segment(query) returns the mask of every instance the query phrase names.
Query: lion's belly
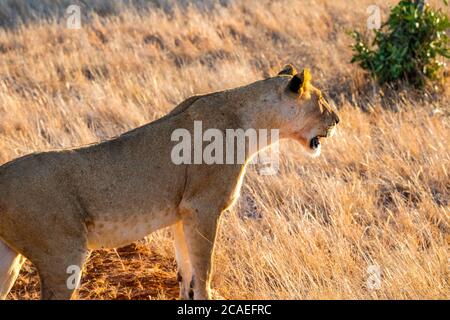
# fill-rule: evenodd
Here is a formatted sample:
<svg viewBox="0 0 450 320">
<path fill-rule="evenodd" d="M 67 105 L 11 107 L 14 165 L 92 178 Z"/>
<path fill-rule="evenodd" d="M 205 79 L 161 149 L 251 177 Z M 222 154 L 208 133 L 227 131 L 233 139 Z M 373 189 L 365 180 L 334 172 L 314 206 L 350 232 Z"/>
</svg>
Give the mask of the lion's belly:
<svg viewBox="0 0 450 320">
<path fill-rule="evenodd" d="M 159 229 L 172 225 L 178 221 L 178 216 L 175 209 L 166 209 L 150 215 L 141 214 L 137 215 L 132 214 L 119 218 L 105 215 L 96 219 L 93 223 L 88 225 L 88 246 L 90 249 L 113 248 L 124 246 L 141 239 L 153 232 Z"/>
</svg>

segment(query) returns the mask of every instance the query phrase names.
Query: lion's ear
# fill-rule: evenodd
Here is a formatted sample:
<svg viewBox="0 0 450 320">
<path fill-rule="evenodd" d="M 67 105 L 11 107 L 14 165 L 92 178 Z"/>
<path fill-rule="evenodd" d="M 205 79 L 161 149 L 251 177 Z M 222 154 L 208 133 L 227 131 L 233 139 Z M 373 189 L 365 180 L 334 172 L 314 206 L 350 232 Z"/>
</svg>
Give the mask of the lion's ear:
<svg viewBox="0 0 450 320">
<path fill-rule="evenodd" d="M 282 75 L 288 75 L 293 76 L 298 73 L 297 72 L 296 68 L 292 65 L 291 64 L 287 64 L 278 74 L 279 76 Z"/>
<path fill-rule="evenodd" d="M 305 92 L 307 90 L 309 85 L 312 78 L 309 68 L 305 68 L 302 73 L 303 73 L 303 84 L 302 88 L 304 89 Z"/>
<path fill-rule="evenodd" d="M 310 70 L 306 68 L 300 74 L 296 74 L 291 80 L 289 84 L 289 90 L 295 93 L 297 93 L 301 94 L 307 91 L 311 80 L 311 75 Z"/>
</svg>

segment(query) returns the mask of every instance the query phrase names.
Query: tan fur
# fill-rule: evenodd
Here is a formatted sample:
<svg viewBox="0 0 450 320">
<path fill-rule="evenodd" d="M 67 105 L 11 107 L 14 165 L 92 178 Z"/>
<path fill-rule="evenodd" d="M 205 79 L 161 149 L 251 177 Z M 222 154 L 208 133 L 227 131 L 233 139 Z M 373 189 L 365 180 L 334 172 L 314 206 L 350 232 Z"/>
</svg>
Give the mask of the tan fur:
<svg viewBox="0 0 450 320">
<path fill-rule="evenodd" d="M 82 267 L 90 249 L 121 246 L 142 238 L 161 227 L 174 226 L 182 298 L 209 299 L 214 243 L 221 213 L 235 202 L 245 169 L 245 164 L 225 165 L 174 165 L 171 160 L 171 150 L 176 143 L 170 140 L 174 129 L 185 128 L 192 133 L 194 120 L 202 120 L 203 128 L 232 129 L 280 129 L 280 138 L 294 138 L 308 149 L 309 140 L 314 136 L 326 136 L 337 122 L 337 116 L 322 99 L 319 91 L 311 86 L 308 95 L 300 95 L 287 90 L 296 68 L 286 68 L 278 76 L 243 87 L 188 99 L 163 118 L 110 140 L 85 147 L 33 154 L 12 161 L 0 167 L 0 237 L 15 257 L 22 255 L 31 260 L 37 268 L 40 275 L 43 299 L 70 299 L 74 290 L 67 288 L 67 267 L 74 265 Z M 8 285 L 0 297 L 5 297 L 12 279 L 7 278 Z M 246 153 L 247 160 L 253 155 Z"/>
</svg>

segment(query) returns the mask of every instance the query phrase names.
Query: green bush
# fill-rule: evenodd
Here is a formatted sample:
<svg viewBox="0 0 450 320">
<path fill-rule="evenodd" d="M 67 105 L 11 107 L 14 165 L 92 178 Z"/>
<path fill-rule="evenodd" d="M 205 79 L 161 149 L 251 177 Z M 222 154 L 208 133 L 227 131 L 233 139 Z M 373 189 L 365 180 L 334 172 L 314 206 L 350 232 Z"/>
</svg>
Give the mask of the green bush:
<svg viewBox="0 0 450 320">
<path fill-rule="evenodd" d="M 354 53 L 351 63 L 357 63 L 381 84 L 394 84 L 404 81 L 418 88 L 423 88 L 428 80 L 434 81 L 440 78 L 444 65 L 442 57 L 450 58 L 449 37 L 448 33 L 450 26 L 449 17 L 440 9 L 434 10 L 427 4 L 423 7 L 423 1 L 402 0 L 392 9 L 388 20 L 383 24 L 379 30 L 374 30 L 374 39 L 370 46 L 367 38 L 356 31 L 351 34 L 357 42 L 351 46 Z M 443 4 L 448 5 L 447 0 Z"/>
</svg>

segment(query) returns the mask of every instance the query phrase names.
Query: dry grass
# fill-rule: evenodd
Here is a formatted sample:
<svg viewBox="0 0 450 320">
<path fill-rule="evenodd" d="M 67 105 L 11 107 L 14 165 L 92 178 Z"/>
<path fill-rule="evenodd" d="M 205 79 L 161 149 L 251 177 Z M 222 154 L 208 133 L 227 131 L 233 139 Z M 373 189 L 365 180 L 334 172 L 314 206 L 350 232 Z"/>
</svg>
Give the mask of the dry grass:
<svg viewBox="0 0 450 320">
<path fill-rule="evenodd" d="M 224 214 L 215 257 L 216 267 L 213 286 L 224 298 L 263 299 L 341 299 L 448 299 L 450 286 L 448 257 L 450 201 L 450 96 L 448 86 L 438 99 L 404 98 L 413 93 L 406 91 L 389 104 L 399 107 L 399 112 L 385 111 L 377 95 L 366 89 L 366 76 L 350 63 L 350 40 L 345 32 L 356 27 L 364 28 L 367 5 L 378 2 L 386 14 L 387 6 L 381 1 L 263 1 L 249 0 L 210 10 L 172 8 L 170 13 L 153 9 L 143 16 L 125 8 L 117 15 L 102 17 L 92 14 L 92 20 L 80 30 L 68 30 L 59 22 L 36 22 L 11 29 L 0 29 L 0 163 L 30 152 L 84 144 L 107 138 L 162 116 L 176 104 L 190 95 L 242 85 L 275 73 L 286 62 L 311 67 L 317 84 L 338 101 L 342 121 L 337 137 L 327 142 L 322 157 L 314 160 L 302 155 L 300 146 L 290 142 L 282 143 L 282 164 L 280 175 L 264 177 L 251 170 L 246 178 L 240 203 L 232 210 Z M 163 230 L 126 249 L 94 252 L 87 265 L 79 298 L 87 299 L 138 299 L 175 298 L 177 294 L 174 259 L 170 231 Z M 39 285 L 34 268 L 28 262 L 9 297 L 14 299 L 37 298 Z M 369 290 L 366 285 L 370 265 L 379 265 L 382 275 L 381 289 Z M 370 107 L 370 112 L 360 111 L 359 103 Z"/>
</svg>

